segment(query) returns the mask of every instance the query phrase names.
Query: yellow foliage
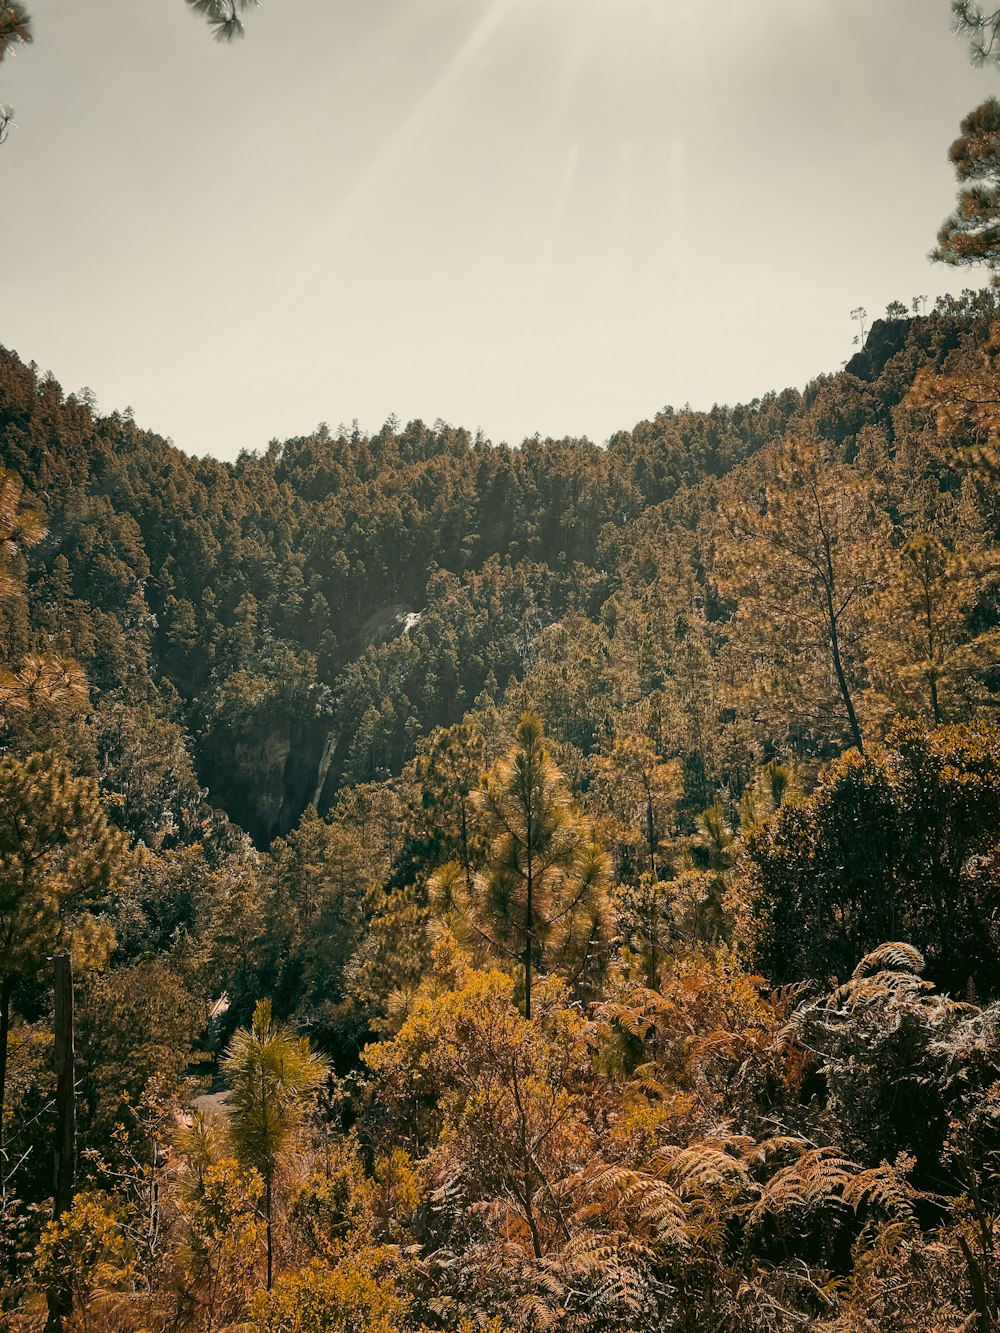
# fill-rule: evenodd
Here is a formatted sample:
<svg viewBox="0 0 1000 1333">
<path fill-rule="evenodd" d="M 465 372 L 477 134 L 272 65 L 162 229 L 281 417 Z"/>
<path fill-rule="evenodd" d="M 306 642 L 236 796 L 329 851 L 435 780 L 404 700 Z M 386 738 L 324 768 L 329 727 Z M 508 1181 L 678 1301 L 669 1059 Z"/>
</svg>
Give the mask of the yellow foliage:
<svg viewBox="0 0 1000 1333">
<path fill-rule="evenodd" d="M 399 1333 L 404 1327 L 411 1299 L 400 1290 L 401 1267 L 393 1252 L 384 1248 L 368 1248 L 352 1253 L 331 1266 L 315 1260 L 302 1269 L 281 1274 L 272 1291 L 259 1293 L 253 1304 L 249 1326 L 253 1333 Z"/>
</svg>

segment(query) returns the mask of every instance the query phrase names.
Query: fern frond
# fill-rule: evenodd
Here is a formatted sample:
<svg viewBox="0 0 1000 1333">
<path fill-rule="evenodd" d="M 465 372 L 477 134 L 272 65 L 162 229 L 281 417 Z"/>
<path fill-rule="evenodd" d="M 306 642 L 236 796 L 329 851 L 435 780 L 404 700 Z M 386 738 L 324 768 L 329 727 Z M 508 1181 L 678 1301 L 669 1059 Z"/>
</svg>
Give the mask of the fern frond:
<svg viewBox="0 0 1000 1333">
<path fill-rule="evenodd" d="M 920 975 L 924 971 L 925 962 L 921 953 L 913 946 L 904 942 L 893 941 L 884 943 L 863 957 L 852 974 L 854 979 L 868 977 L 880 972 L 895 971 Z"/>
<path fill-rule="evenodd" d="M 864 1202 L 892 1216 L 910 1217 L 917 1193 L 905 1178 L 906 1171 L 912 1166 L 912 1159 L 902 1159 L 898 1167 L 883 1163 L 878 1167 L 865 1169 L 827 1147 L 809 1150 L 794 1162 L 778 1171 L 764 1187 L 750 1214 L 751 1221 L 758 1222 L 766 1216 L 777 1217 L 794 1212 L 836 1212 L 850 1209 L 856 1212 Z"/>
</svg>

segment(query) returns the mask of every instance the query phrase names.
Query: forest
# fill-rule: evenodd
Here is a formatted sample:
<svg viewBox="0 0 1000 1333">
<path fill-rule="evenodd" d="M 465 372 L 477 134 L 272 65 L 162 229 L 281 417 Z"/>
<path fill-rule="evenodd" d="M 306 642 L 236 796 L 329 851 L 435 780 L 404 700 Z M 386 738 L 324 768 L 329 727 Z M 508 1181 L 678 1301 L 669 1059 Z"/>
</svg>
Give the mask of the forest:
<svg viewBox="0 0 1000 1333">
<path fill-rule="evenodd" d="M 192 456 L 0 346 L 0 1329 L 76 1333 L 647 1333 L 997 1333 L 1000 1306 L 1000 287 L 891 303 L 841 370 L 741 405 L 663 410 L 606 442 L 534 437 L 510 448 L 441 421 L 329 426 L 226 461 Z M 992 99 L 967 117 L 951 155 L 964 191 L 938 238 L 938 260 L 1000 268 L 1000 104 Z M 957 5 L 980 61 L 994 59 L 990 19 Z"/>
<path fill-rule="evenodd" d="M 1000 1132 L 1000 725 L 1000 529 L 997 299 L 987 289 L 915 315 L 896 302 L 843 372 L 733 409 L 663 412 L 600 447 L 565 439 L 498 448 L 441 423 L 316 432 L 226 464 L 187 456 L 118 413 L 104 416 L 7 350 L 0 358 L 3 559 L 0 850 L 3 1311 L 12 1329 L 57 1319 L 75 1327 L 408 1330 L 992 1329 L 997 1319 Z M 75 990 L 75 1173 L 53 1218 L 53 1171 L 60 1135 L 53 960 L 69 958 Z"/>
</svg>

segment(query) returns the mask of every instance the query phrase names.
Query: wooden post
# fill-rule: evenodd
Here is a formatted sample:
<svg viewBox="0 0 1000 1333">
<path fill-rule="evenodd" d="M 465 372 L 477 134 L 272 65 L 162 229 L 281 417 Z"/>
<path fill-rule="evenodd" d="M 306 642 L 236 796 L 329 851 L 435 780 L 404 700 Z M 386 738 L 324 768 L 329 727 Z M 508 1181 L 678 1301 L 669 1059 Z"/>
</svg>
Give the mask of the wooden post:
<svg viewBox="0 0 1000 1333">
<path fill-rule="evenodd" d="M 72 968 L 70 956 L 65 953 L 55 956 L 54 1060 L 57 1083 L 56 1093 L 57 1127 L 55 1154 L 53 1203 L 53 1218 L 57 1218 L 71 1207 L 75 1180 L 76 1127 L 75 1122 L 75 1066 Z"/>
<path fill-rule="evenodd" d="M 76 1151 L 73 992 L 71 959 L 67 952 L 54 957 L 54 1064 L 57 1081 L 56 1094 L 57 1121 L 54 1160 L 53 1201 L 53 1220 L 57 1219 L 72 1206 L 75 1177 Z M 68 1282 L 58 1278 L 47 1293 L 48 1311 L 45 1333 L 59 1333 L 64 1318 L 72 1313 L 72 1292 Z"/>
</svg>

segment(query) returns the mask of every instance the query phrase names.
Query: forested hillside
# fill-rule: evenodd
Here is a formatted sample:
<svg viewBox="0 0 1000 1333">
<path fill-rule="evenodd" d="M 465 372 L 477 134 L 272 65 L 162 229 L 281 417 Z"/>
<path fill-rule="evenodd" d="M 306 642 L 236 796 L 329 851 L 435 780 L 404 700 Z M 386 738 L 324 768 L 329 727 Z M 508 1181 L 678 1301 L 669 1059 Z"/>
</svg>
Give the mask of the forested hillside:
<svg viewBox="0 0 1000 1333">
<path fill-rule="evenodd" d="M 103 417 L 7 352 L 0 359 L 0 416 L 5 462 L 44 516 L 47 537 L 32 550 L 26 602 L 8 620 L 5 648 L 10 661 L 56 644 L 123 720 L 140 700 L 189 752 L 201 787 L 262 846 L 291 830 L 310 801 L 326 814 L 341 787 L 399 775 L 430 731 L 491 707 L 539 706 L 552 737 L 588 757 L 614 734 L 613 714 L 638 703 L 663 711 L 656 746 L 686 766 L 685 804 L 700 808 L 721 785 L 737 799 L 756 760 L 778 752 L 820 758 L 901 707 L 939 720 L 960 716 L 984 687 L 975 647 L 989 620 L 989 562 L 981 554 L 996 526 L 989 478 L 942 447 L 934 435 L 935 403 L 920 398 L 921 378 L 986 346 L 992 297 L 971 294 L 925 318 L 879 322 L 847 372 L 737 408 L 663 412 L 600 448 L 583 441 L 526 441 L 521 448 L 494 447 L 455 428 L 389 421 L 376 436 L 327 429 L 241 456 L 235 466 L 187 456 L 118 415 Z M 785 550 L 756 515 L 781 499 L 806 548 L 819 535 L 802 507 L 816 471 L 828 495 L 837 493 L 832 574 L 850 598 L 837 612 L 844 680 L 837 676 L 820 607 L 798 576 L 783 591 L 760 580 L 811 561 L 809 550 Z M 945 563 L 932 577 L 939 598 L 961 585 L 961 606 L 929 666 L 922 641 L 880 643 L 916 631 L 899 617 L 932 559 L 928 539 Z"/>
<path fill-rule="evenodd" d="M 838 1330 L 988 1330 L 998 1327 L 1000 1112 L 1000 421 L 995 390 L 1000 330 L 993 293 L 969 293 L 918 316 L 896 303 L 843 372 L 733 408 L 666 410 L 608 442 L 533 439 L 509 449 L 441 423 L 316 432 L 225 463 L 193 458 L 0 350 L 0 647 L 0 1092 L 1 1316 L 11 1328 L 346 1330 Z M 53 957 L 69 954 L 75 979 L 75 1176 L 54 1063 Z"/>
</svg>

